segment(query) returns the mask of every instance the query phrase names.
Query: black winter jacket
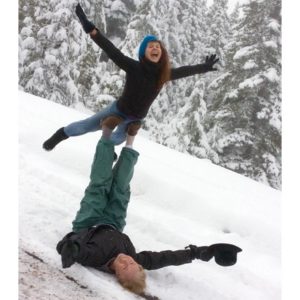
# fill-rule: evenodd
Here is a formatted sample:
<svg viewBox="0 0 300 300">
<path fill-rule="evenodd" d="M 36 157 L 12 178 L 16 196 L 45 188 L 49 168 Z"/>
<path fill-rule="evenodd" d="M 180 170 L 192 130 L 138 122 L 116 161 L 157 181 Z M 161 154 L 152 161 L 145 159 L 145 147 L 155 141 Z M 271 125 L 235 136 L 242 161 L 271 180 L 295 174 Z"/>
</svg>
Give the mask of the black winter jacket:
<svg viewBox="0 0 300 300">
<path fill-rule="evenodd" d="M 175 265 L 175 266 L 192 262 L 190 250 L 164 251 L 156 252 L 148 251 L 144 251 L 137 253 L 131 241 L 127 235 L 118 231 L 107 225 L 101 225 L 96 227 L 92 227 L 81 231 L 77 233 L 68 233 L 62 241 L 69 239 L 76 241 L 79 245 L 79 253 L 76 259 L 76 261 L 84 266 L 87 266 L 95 268 L 101 271 L 112 273 L 108 266 L 108 265 L 118 254 L 122 253 L 130 256 L 139 264 L 144 268 L 148 270 L 152 270 L 162 268 L 168 266 Z"/>
<path fill-rule="evenodd" d="M 124 54 L 118 49 L 104 36 L 97 30 L 97 34 L 91 37 L 97 45 L 105 51 L 109 58 L 113 60 L 114 63 L 126 72 L 126 77 L 125 86 L 122 94 L 117 101 L 117 106 L 119 110 L 128 116 L 131 116 L 136 118 L 143 119 L 147 114 L 151 105 L 161 90 L 157 88 L 157 83 L 159 78 L 160 68 L 160 64 L 151 62 L 146 59 L 140 62 L 130 58 Z M 201 73 L 204 73 L 208 71 L 204 64 L 199 64 L 197 65 L 180 67 L 171 69 L 171 80 L 173 80 Z"/>
</svg>

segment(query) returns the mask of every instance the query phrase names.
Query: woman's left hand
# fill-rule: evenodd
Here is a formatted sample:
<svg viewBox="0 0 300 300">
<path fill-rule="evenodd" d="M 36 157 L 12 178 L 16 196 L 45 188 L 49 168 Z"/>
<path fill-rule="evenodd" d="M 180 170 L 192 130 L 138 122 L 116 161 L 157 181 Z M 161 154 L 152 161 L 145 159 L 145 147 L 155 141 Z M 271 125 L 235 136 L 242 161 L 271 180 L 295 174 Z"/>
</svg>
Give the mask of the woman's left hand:
<svg viewBox="0 0 300 300">
<path fill-rule="evenodd" d="M 206 56 L 206 59 L 204 65 L 207 69 L 207 71 L 217 71 L 217 69 L 212 67 L 215 66 L 213 65 L 219 61 L 219 58 L 216 58 L 216 54 L 210 56 Z"/>
</svg>

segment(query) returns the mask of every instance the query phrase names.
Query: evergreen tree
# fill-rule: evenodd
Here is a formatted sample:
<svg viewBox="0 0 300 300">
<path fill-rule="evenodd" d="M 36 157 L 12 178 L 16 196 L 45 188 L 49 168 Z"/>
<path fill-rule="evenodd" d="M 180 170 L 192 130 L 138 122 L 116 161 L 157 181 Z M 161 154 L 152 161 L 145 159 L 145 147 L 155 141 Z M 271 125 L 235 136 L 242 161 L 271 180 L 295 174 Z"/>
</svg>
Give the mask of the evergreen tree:
<svg viewBox="0 0 300 300">
<path fill-rule="evenodd" d="M 276 188 L 280 188 L 281 160 L 281 114 L 280 105 L 281 101 L 280 84 L 281 65 L 280 16 L 280 1 L 276 0 L 268 1 L 261 1 L 257 0 L 244 4 L 243 11 L 244 15 L 236 29 L 236 33 L 227 50 L 227 57 L 228 65 L 226 72 L 213 82 L 211 86 L 212 101 L 209 106 L 210 111 L 205 122 L 211 144 L 218 153 L 221 165 L 262 182 L 269 184 Z"/>
<path fill-rule="evenodd" d="M 30 61 L 21 61 L 22 66 L 20 76 L 20 82 L 23 86 L 25 91 L 69 106 L 78 100 L 78 93 L 75 81 L 79 74 L 76 66 L 76 62 L 83 49 L 86 45 L 79 42 L 81 31 L 79 23 L 74 18 L 74 6 L 78 1 L 70 1 L 50 0 L 48 3 L 44 2 L 34 2 L 31 7 L 34 11 L 29 18 L 33 19 L 34 29 L 32 41 L 35 47 L 35 57 L 31 57 Z M 20 10 L 22 11 L 26 6 L 21 3 Z M 21 48 L 25 45 L 21 42 Z M 21 17 L 26 15 L 22 13 Z"/>
<path fill-rule="evenodd" d="M 101 50 L 83 30 L 76 15 L 74 13 L 74 22 L 78 23 L 80 35 L 77 40 L 82 49 L 81 55 L 78 56 L 76 63 L 76 69 L 79 74 L 75 82 L 78 89 L 78 101 L 82 102 L 86 107 L 96 112 L 101 106 L 99 106 L 99 99 L 101 92 L 101 88 L 100 83 L 102 76 L 106 69 L 106 65 L 101 62 Z M 105 30 L 106 26 L 106 18 L 104 9 L 104 5 L 102 1 L 88 1 L 86 0 L 81 2 L 81 4 L 88 17 L 95 25 L 101 31 Z"/>
<path fill-rule="evenodd" d="M 105 8 L 106 22 L 106 26 L 105 31 L 108 38 L 113 38 L 115 43 L 118 45 L 122 42 L 126 35 L 126 30 L 129 22 L 132 16 L 136 9 L 135 1 L 131 0 L 119 0 L 109 1 L 104 1 Z"/>
<path fill-rule="evenodd" d="M 36 22 L 35 13 L 35 9 L 37 5 L 37 0 L 24 1 L 26 0 L 19 0 L 19 52 L 18 50 L 19 57 L 19 85 L 23 87 L 27 91 L 33 93 L 31 89 L 31 84 L 27 85 L 28 79 L 35 77 L 39 77 L 39 74 L 44 73 L 40 66 L 37 62 L 42 58 L 42 49 L 38 48 L 36 44 L 36 37 L 39 27 Z M 36 94 L 45 97 L 45 93 L 42 86 Z M 38 90 L 39 86 L 36 87 Z"/>
<path fill-rule="evenodd" d="M 228 0 L 214 0 L 213 4 L 209 8 L 208 13 L 208 17 L 207 19 L 209 23 L 208 26 L 208 34 L 210 39 L 209 44 L 214 50 L 214 51 L 220 59 L 220 64 L 224 67 L 226 63 L 225 58 L 224 49 L 228 42 L 229 36 L 230 38 L 231 32 L 230 21 L 227 13 L 228 9 Z"/>
<path fill-rule="evenodd" d="M 203 125 L 203 121 L 206 115 L 207 111 L 206 103 L 204 99 L 205 95 L 205 82 L 201 81 L 197 81 L 191 94 L 184 108 L 183 114 L 179 126 L 177 127 L 178 131 L 179 141 L 178 139 L 179 145 L 185 147 L 181 150 L 184 152 L 187 152 L 197 157 L 202 158 L 207 158 L 215 162 L 218 162 L 218 157 L 216 153 L 212 151 L 207 139 L 206 134 Z"/>
<path fill-rule="evenodd" d="M 239 3 L 240 2 L 237 2 L 233 10 L 229 16 L 230 27 L 231 35 L 232 33 L 233 28 L 237 25 L 240 18 L 241 12 L 241 7 Z"/>
</svg>

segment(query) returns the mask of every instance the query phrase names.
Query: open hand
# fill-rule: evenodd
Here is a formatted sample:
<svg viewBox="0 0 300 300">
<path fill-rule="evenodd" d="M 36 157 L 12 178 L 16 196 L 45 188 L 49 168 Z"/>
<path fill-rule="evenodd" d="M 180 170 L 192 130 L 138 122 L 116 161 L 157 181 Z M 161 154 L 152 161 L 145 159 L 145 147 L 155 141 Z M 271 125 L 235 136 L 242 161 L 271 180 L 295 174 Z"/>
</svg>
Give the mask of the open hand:
<svg viewBox="0 0 300 300">
<path fill-rule="evenodd" d="M 212 67 L 215 66 L 213 65 L 219 61 L 219 58 L 216 58 L 216 54 L 214 54 L 210 56 L 206 56 L 206 59 L 204 64 L 208 71 L 217 71 L 217 69 Z"/>
</svg>

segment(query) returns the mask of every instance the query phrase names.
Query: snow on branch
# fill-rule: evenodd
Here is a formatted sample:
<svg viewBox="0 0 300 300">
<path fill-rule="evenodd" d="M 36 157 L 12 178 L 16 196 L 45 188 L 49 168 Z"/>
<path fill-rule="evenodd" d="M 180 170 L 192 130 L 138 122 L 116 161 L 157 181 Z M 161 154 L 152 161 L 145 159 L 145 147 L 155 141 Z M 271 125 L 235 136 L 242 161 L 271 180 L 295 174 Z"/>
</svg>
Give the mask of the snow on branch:
<svg viewBox="0 0 300 300">
<path fill-rule="evenodd" d="M 256 75 L 243 81 L 243 82 L 239 84 L 239 88 L 241 89 L 248 88 L 252 88 L 262 83 L 263 81 L 262 77 L 260 76 L 262 75 L 257 74 Z"/>
<path fill-rule="evenodd" d="M 235 60 L 241 59 L 242 58 L 246 56 L 249 56 L 253 54 L 258 52 L 258 48 L 257 50 L 256 45 L 251 45 L 253 46 L 249 46 L 242 48 L 236 52 L 236 53 L 233 58 Z"/>
</svg>

